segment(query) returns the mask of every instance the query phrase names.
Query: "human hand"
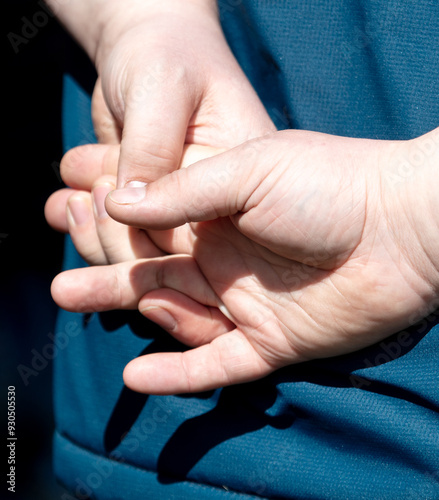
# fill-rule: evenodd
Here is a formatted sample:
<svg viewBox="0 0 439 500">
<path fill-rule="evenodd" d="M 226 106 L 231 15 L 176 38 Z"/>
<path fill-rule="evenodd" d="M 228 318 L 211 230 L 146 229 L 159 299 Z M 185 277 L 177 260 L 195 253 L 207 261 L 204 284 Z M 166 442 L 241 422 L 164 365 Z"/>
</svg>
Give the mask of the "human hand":
<svg viewBox="0 0 439 500">
<path fill-rule="evenodd" d="M 92 204 L 87 194 L 58 191 L 46 204 L 46 218 L 54 228 L 68 231 L 64 209 L 70 197 L 70 214 L 76 211 L 82 223 L 79 231 L 70 216 L 70 232 L 80 251 L 90 263 L 114 262 L 142 255 L 157 256 L 163 254 L 147 237 L 145 232 L 119 226 L 107 218 L 103 206 L 103 198 L 112 186 L 108 178 L 97 180 L 95 165 L 120 164 L 110 173 L 118 176 L 120 185 L 132 179 L 150 181 L 178 167 L 185 143 L 226 148 L 273 130 L 274 126 L 253 89 L 230 51 L 222 33 L 213 0 L 191 0 L 183 4 L 174 0 L 119 3 L 110 0 L 104 4 L 80 1 L 59 7 L 59 15 L 67 27 L 84 47 L 96 65 L 99 75 L 92 98 L 92 115 L 96 134 L 101 144 L 78 147 L 67 153 L 62 165 L 71 165 L 63 176 L 66 183 L 77 190 L 94 190 L 94 206 L 100 209 L 101 218 L 90 217 Z M 117 247 L 101 243 L 106 239 L 98 234 L 103 223 L 113 229 L 113 235 L 119 235 Z M 129 239 L 133 252 L 122 252 L 121 243 Z M 80 240 L 93 233 L 87 248 L 81 247 Z M 112 146 L 121 142 L 121 150 Z"/>
<path fill-rule="evenodd" d="M 124 2 L 110 0 L 104 3 L 80 1 L 61 7 L 60 15 L 69 29 L 79 40 L 95 63 L 99 75 L 92 101 L 95 129 L 100 141 L 113 144 L 120 140 L 121 146 L 118 175 L 118 186 L 134 179 L 149 182 L 178 167 L 184 144 L 197 144 L 226 149 L 274 130 L 274 126 L 255 92 L 231 52 L 221 30 L 215 0 L 171 0 L 139 2 L 135 0 Z M 95 16 L 96 22 L 87 28 L 90 16 Z M 80 27 L 77 20 L 82 18 L 84 22 Z"/>
<path fill-rule="evenodd" d="M 163 251 L 155 244 L 144 230 L 122 224 L 109 217 L 105 207 L 105 199 L 109 192 L 116 188 L 117 163 L 121 146 L 99 146 L 91 148 L 87 145 L 74 148 L 66 153 L 62 159 L 60 169 L 61 176 L 65 183 L 73 187 L 59 189 L 50 196 L 45 205 L 45 216 L 49 225 L 58 231 L 69 233 L 78 252 L 85 261 L 92 265 L 101 265 L 121 262 L 143 257 L 152 257 L 164 255 Z M 189 145 L 184 147 L 180 168 L 184 168 L 195 162 L 221 152 L 222 151 L 204 146 Z M 155 238 L 158 245 L 165 235 L 169 241 L 170 235 L 160 231 Z"/>
<path fill-rule="evenodd" d="M 123 222 L 157 230 L 179 227 L 186 232 L 186 237 L 163 245 L 164 250 L 184 254 L 119 264 L 115 266 L 67 271 L 54 280 L 52 291 L 55 300 L 63 307 L 73 310 L 97 310 L 138 307 L 143 314 L 160 324 L 178 339 L 195 348 L 182 353 L 158 353 L 137 358 L 126 367 L 124 377 L 127 385 L 136 391 L 161 394 L 204 390 L 256 379 L 288 364 L 350 352 L 372 344 L 407 326 L 414 315 L 419 315 L 439 293 L 439 251 L 434 243 L 438 228 L 439 201 L 429 195 L 436 180 L 433 160 L 414 170 L 411 179 L 395 186 L 387 181 L 419 145 L 420 141 L 395 142 L 349 139 L 307 132 L 287 131 L 254 141 L 172 173 L 145 187 L 112 192 L 106 206 L 110 215 Z"/>
</svg>

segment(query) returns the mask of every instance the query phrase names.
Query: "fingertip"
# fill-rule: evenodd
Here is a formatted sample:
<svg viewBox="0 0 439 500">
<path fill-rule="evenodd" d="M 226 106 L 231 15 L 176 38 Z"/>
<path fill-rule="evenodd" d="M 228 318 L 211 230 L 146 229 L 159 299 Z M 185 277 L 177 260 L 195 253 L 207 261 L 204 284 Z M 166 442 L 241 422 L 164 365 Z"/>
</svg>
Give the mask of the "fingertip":
<svg viewBox="0 0 439 500">
<path fill-rule="evenodd" d="M 66 233 L 68 232 L 68 222 L 66 216 L 66 207 L 68 199 L 72 194 L 73 191 L 69 188 L 63 188 L 52 193 L 47 200 L 44 206 L 44 216 L 47 222 L 54 230 Z"/>
<path fill-rule="evenodd" d="M 247 342 L 242 343 L 240 333 L 236 330 L 220 336 L 210 343 L 181 353 L 171 352 L 164 352 L 145 355 L 135 359 L 126 365 L 123 375 L 126 385 L 131 389 L 137 392 L 152 394 L 170 394 L 193 393 L 216 389 L 230 385 L 253 381 L 271 372 L 266 366 L 262 367 L 249 347 Z"/>
<path fill-rule="evenodd" d="M 130 361 L 125 367 L 123 373 L 123 379 L 126 386 L 130 389 L 136 392 L 158 395 L 167 395 L 188 392 L 188 388 L 184 380 L 181 376 L 180 369 L 176 362 L 176 358 L 181 356 L 181 353 L 154 353 L 141 356 Z"/>
<path fill-rule="evenodd" d="M 90 199 L 90 195 L 87 193 L 82 193 L 78 192 L 68 198 L 66 210 L 67 210 L 67 219 L 70 227 L 78 227 L 86 225 L 91 219 L 92 213 L 92 209 Z"/>
<path fill-rule="evenodd" d="M 60 275 L 57 275 L 52 281 L 50 285 L 50 292 L 52 297 L 55 302 L 59 305 L 57 301 L 58 291 L 58 284 L 59 280 L 58 276 Z"/>
<path fill-rule="evenodd" d="M 88 144 L 76 147 L 66 152 L 61 161 L 61 176 L 64 182 L 69 186 L 78 189 L 90 190 L 96 178 L 104 174 L 108 174 L 116 176 L 120 149 L 118 145 L 96 144 Z"/>
<path fill-rule="evenodd" d="M 87 178 L 86 174 L 86 170 L 84 167 L 87 157 L 88 158 L 93 154 L 94 148 L 93 150 L 94 145 L 88 144 L 75 147 L 68 150 L 61 159 L 60 173 L 63 180 L 69 187 L 82 187 Z"/>
<path fill-rule="evenodd" d="M 65 298 L 69 296 L 69 289 L 71 282 L 69 271 L 65 271 L 55 276 L 51 283 L 50 291 L 52 298 L 57 305 L 62 308 L 67 310 L 67 304 Z"/>
<path fill-rule="evenodd" d="M 119 188 L 109 192 L 105 199 L 105 209 L 112 219 L 120 223 L 131 226 L 141 228 L 149 228 L 149 224 L 145 224 L 145 221 L 149 221 L 149 217 L 146 215 L 149 211 L 149 206 L 143 202 L 146 198 L 146 187 L 134 187 L 132 188 Z"/>
<path fill-rule="evenodd" d="M 114 189 L 114 186 L 106 183 L 100 183 L 102 184 L 95 185 L 92 190 L 93 208 L 94 208 L 95 216 L 98 220 L 102 220 L 108 218 L 108 213 L 105 207 L 105 201 L 107 196 L 112 189 Z"/>
<path fill-rule="evenodd" d="M 111 174 L 104 174 L 96 179 L 92 185 L 92 189 L 93 189 L 98 186 L 103 185 L 107 185 L 115 189 L 117 180 L 116 176 Z"/>
<path fill-rule="evenodd" d="M 129 362 L 125 367 L 122 374 L 124 383 L 128 388 L 136 392 L 145 393 L 146 391 L 142 383 L 143 379 L 142 368 L 142 358 L 136 358 Z"/>
<path fill-rule="evenodd" d="M 94 212 L 97 219 L 100 220 L 106 219 L 108 217 L 108 213 L 105 206 L 107 197 L 110 192 L 115 189 L 116 183 L 116 177 L 108 174 L 100 177 L 95 181 L 92 187 L 92 196 Z"/>
</svg>

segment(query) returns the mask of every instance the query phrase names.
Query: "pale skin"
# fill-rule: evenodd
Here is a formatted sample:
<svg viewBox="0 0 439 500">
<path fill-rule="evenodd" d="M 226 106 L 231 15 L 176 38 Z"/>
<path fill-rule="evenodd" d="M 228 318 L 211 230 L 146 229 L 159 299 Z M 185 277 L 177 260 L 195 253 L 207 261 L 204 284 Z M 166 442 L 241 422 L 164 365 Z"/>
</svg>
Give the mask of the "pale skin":
<svg viewBox="0 0 439 500">
<path fill-rule="evenodd" d="M 92 98 L 92 117 L 98 143 L 74 149 L 67 154 L 65 181 L 71 187 L 89 191 L 94 186 L 92 199 L 79 193 L 70 200 L 68 217 L 95 226 L 95 235 L 89 242 L 86 258 L 92 263 L 113 262 L 141 256 L 160 256 L 164 253 L 152 243 L 144 232 L 117 226 L 100 209 L 96 225 L 93 217 L 87 220 L 91 208 L 101 209 L 106 192 L 115 185 L 122 186 L 132 181 L 152 181 L 179 167 L 184 158 L 185 146 L 196 145 L 219 149 L 229 149 L 249 139 L 273 132 L 275 128 L 259 98 L 231 52 L 222 32 L 215 0 L 147 0 L 140 2 L 136 0 L 78 0 L 71 2 L 47 1 L 66 28 L 84 49 L 96 67 L 98 76 Z M 49 215 L 55 222 L 59 209 L 64 214 L 66 202 L 71 193 L 65 191 L 60 204 L 49 203 Z M 97 160 L 99 164 L 111 164 L 111 172 L 103 170 L 92 177 L 86 173 L 90 164 Z M 111 227 L 118 240 L 109 239 L 110 259 L 106 259 L 103 226 Z M 119 254 L 113 241 L 122 241 L 123 236 L 131 240 L 130 250 Z M 87 229 L 79 226 L 71 235 L 78 246 Z M 117 179 L 96 179 L 104 172 L 113 174 Z M 116 150 L 111 145 L 121 145 Z"/>
<path fill-rule="evenodd" d="M 116 221 L 146 229 L 158 248 L 170 255 L 68 271 L 55 278 L 51 294 L 61 307 L 79 312 L 134 307 L 192 348 L 183 353 L 156 353 L 130 361 L 124 372 L 125 383 L 134 390 L 147 393 L 164 394 L 204 390 L 257 379 L 281 367 L 311 359 L 347 353 L 372 344 L 405 327 L 439 299 L 439 251 L 436 242 L 439 228 L 437 192 L 438 134 L 437 130 L 411 141 L 375 141 L 343 138 L 301 131 L 276 132 L 171 173 L 143 187 L 111 191 L 106 200 L 106 210 Z M 412 171 L 400 168 L 419 156 L 419 151 L 427 151 Z M 96 159 L 95 172 L 103 167 Z"/>
<path fill-rule="evenodd" d="M 119 223 L 110 217 L 105 208 L 105 198 L 116 186 L 116 179 L 120 146 L 112 145 L 100 145 L 91 147 L 87 145 L 72 149 L 65 154 L 61 162 L 61 175 L 65 183 L 71 187 L 56 191 L 46 202 L 45 215 L 49 224 L 56 230 L 69 233 L 79 253 L 90 265 L 101 265 L 121 262 L 141 257 L 153 257 L 165 255 L 164 251 L 153 243 L 145 231 Z M 204 146 L 189 145 L 184 147 L 181 162 L 178 168 L 183 168 L 197 161 L 217 154 L 221 150 Z"/>
<path fill-rule="evenodd" d="M 185 143 L 228 149 L 250 139 L 272 132 L 275 128 L 253 88 L 234 57 L 223 35 L 218 17 L 216 0 L 145 0 L 141 2 L 137 0 L 78 0 L 71 2 L 48 1 L 56 15 L 83 48 L 95 65 L 98 75 L 92 102 L 92 113 L 96 134 L 100 143 L 121 145 L 116 175 L 118 187 L 133 180 L 149 182 L 177 168 L 180 163 Z M 81 153 L 93 155 L 93 146 Z"/>
<path fill-rule="evenodd" d="M 91 57 L 99 75 L 92 101 L 95 130 L 101 144 L 73 150 L 63 163 L 72 170 L 69 184 L 78 192 L 60 191 L 49 200 L 47 214 L 54 226 L 70 231 L 77 247 L 90 262 L 102 266 L 64 272 L 53 281 L 53 297 L 64 308 L 80 311 L 135 307 L 193 348 L 185 353 L 159 353 L 131 361 L 124 373 L 125 383 L 136 391 L 161 394 L 203 390 L 256 379 L 290 363 L 348 352 L 377 341 L 403 327 L 438 298 L 437 213 L 435 166 L 438 162 L 436 133 L 433 142 L 437 148 L 408 176 L 399 166 L 422 146 L 424 138 L 406 142 L 362 141 L 302 132 L 277 132 L 229 49 L 220 28 L 213 0 L 116 1 L 82 0 L 68 2 L 49 1 L 58 16 Z M 229 151 L 179 170 L 185 142 Z M 149 182 L 148 186 L 124 194 L 144 195 L 141 201 L 132 204 L 108 194 L 116 184 L 120 189 L 132 180 Z M 385 182 L 396 176 L 401 182 Z M 127 226 L 147 229 L 147 233 Z"/>
</svg>

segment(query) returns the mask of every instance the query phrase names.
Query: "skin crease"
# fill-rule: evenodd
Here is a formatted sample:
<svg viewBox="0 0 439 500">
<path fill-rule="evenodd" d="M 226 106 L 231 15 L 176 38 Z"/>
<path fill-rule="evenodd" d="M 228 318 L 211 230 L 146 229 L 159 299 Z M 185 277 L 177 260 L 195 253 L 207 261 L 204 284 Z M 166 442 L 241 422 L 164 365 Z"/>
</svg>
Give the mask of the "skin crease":
<svg viewBox="0 0 439 500">
<path fill-rule="evenodd" d="M 96 135 L 101 143 L 110 144 L 120 143 L 121 147 L 117 170 L 117 183 L 120 187 L 132 180 L 151 181 L 179 167 L 185 143 L 229 149 L 249 139 L 274 131 L 274 126 L 258 97 L 230 50 L 222 32 L 215 2 L 210 0 L 179 0 L 147 1 L 128 0 L 122 4 L 115 0 L 104 2 L 80 0 L 59 5 L 49 0 L 61 21 L 84 48 L 97 68 L 98 77 L 92 99 L 92 113 Z"/>
<path fill-rule="evenodd" d="M 252 141 L 172 173 L 142 188 L 113 191 L 106 199 L 107 212 L 118 221 L 152 230 L 161 230 L 160 246 L 168 255 L 95 268 L 72 270 L 61 274 L 53 281 L 52 294 L 60 306 L 72 310 L 102 310 L 116 308 L 139 308 L 144 315 L 164 326 L 173 336 L 195 348 L 182 353 L 158 353 L 135 359 L 125 368 L 124 379 L 128 386 L 137 391 L 161 394 L 203 390 L 257 379 L 287 364 L 346 353 L 374 343 L 408 325 L 412 316 L 429 307 L 438 296 L 438 256 L 431 240 L 438 228 L 436 202 L 430 198 L 423 207 L 411 193 L 434 183 L 434 159 L 415 171 L 409 183 L 394 186 L 388 179 L 397 174 L 400 164 L 422 140 L 398 142 L 349 139 L 308 132 L 285 131 Z M 127 195 L 141 197 L 138 203 L 128 203 Z M 164 310 L 174 316 L 164 322 Z"/>
<path fill-rule="evenodd" d="M 143 257 L 154 257 L 166 254 L 161 250 L 162 240 L 166 235 L 162 232 L 155 233 L 155 240 L 158 246 L 152 243 L 146 232 L 120 223 L 109 217 L 105 209 L 105 196 L 115 188 L 120 145 L 101 145 L 91 147 L 87 145 L 74 148 L 66 153 L 61 162 L 60 172 L 64 182 L 72 187 L 58 190 L 51 195 L 45 204 L 45 217 L 50 226 L 58 231 L 69 233 L 79 253 L 90 265 L 100 265 L 121 262 Z M 185 168 L 191 164 L 219 153 L 221 150 L 205 146 L 190 145 L 184 147 L 180 168 Z M 86 212 L 86 219 L 79 224 L 75 224 L 74 215 L 78 211 L 82 213 Z M 179 231 L 169 231 L 175 236 Z"/>
<path fill-rule="evenodd" d="M 305 132 L 274 132 L 274 126 L 229 49 L 220 28 L 213 0 L 126 1 L 122 4 L 116 0 L 64 2 L 62 6 L 49 0 L 61 21 L 84 48 L 95 65 L 99 76 L 93 96 L 93 119 L 100 144 L 75 149 L 67 156 L 65 174 L 74 192 L 60 191 L 48 201 L 46 213 L 54 227 L 70 231 L 77 247 L 91 263 L 110 264 L 62 273 L 53 281 L 52 295 L 61 307 L 77 311 L 136 308 L 193 348 L 185 353 L 159 353 L 131 361 L 124 372 L 125 383 L 135 391 L 160 394 L 196 391 L 257 379 L 282 366 L 317 357 L 332 356 L 371 344 L 408 324 L 413 313 L 419 314 L 437 298 L 438 255 L 436 245 L 438 202 L 428 196 L 418 199 L 417 192 L 436 193 L 433 161 L 394 184 L 385 173 L 401 178 L 399 167 L 419 142 L 392 143 L 346 139 Z M 231 150 L 179 170 L 184 143 Z M 129 192 L 145 197 L 141 204 L 114 203 L 113 185 L 121 187 L 132 180 L 149 182 L 148 186 Z"/>
<path fill-rule="evenodd" d="M 74 243 L 91 264 L 111 263 L 147 255 L 151 257 L 163 255 L 163 251 L 152 243 L 144 231 L 123 227 L 106 217 L 86 216 L 90 211 L 101 208 L 105 194 L 117 184 L 122 185 L 132 180 L 151 181 L 179 167 L 184 159 L 186 144 L 224 149 L 276 130 L 265 109 L 231 52 L 221 30 L 215 0 L 179 0 L 147 1 L 128 0 L 122 4 L 114 0 L 103 2 L 93 0 L 59 3 L 48 0 L 56 15 L 85 50 L 96 67 L 98 75 L 92 98 L 92 116 L 94 128 L 99 143 L 76 148 L 67 153 L 62 163 L 63 181 L 76 192 L 60 191 L 48 200 L 45 211 L 48 222 L 58 230 L 67 231 L 67 218 L 72 226 L 75 213 L 81 222 L 71 232 Z M 88 165 L 97 161 L 103 168 L 91 176 Z M 120 244 L 125 239 L 131 242 L 128 248 Z M 118 179 L 102 178 L 105 174 L 115 175 Z M 87 249 L 83 249 L 85 236 L 88 235 Z M 114 234 L 114 239 L 105 237 L 107 233 Z M 92 199 L 88 197 L 84 190 L 92 193 Z"/>
</svg>

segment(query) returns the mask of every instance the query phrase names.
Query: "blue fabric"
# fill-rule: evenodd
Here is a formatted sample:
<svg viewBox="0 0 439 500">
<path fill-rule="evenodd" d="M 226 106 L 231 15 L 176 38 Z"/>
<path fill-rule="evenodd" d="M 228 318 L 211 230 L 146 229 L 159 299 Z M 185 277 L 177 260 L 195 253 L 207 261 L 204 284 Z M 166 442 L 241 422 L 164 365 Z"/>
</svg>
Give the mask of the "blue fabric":
<svg viewBox="0 0 439 500">
<path fill-rule="evenodd" d="M 158 499 L 277 498 L 346 500 L 371 499 L 438 499 L 439 495 L 439 314 L 432 309 L 426 319 L 378 344 L 349 355 L 287 367 L 261 381 L 202 394 L 157 397 L 135 394 L 123 386 L 122 371 L 127 362 L 142 353 L 183 348 L 165 333 L 136 313 L 118 312 L 87 315 L 60 312 L 58 324 L 59 354 L 55 360 L 55 406 L 57 429 L 54 443 L 56 476 L 79 498 L 119 499 L 144 498 Z M 399 139 L 413 138 L 439 126 L 439 7 L 435 1 L 401 2 L 394 0 L 283 1 L 219 2 L 224 29 L 229 43 L 279 128 L 300 128 L 356 137 Z M 84 60 L 72 60 L 72 73 L 66 77 L 64 123 L 66 149 L 93 138 L 89 109 L 92 72 L 84 79 Z M 85 265 L 67 239 L 65 268 Z"/>
</svg>

